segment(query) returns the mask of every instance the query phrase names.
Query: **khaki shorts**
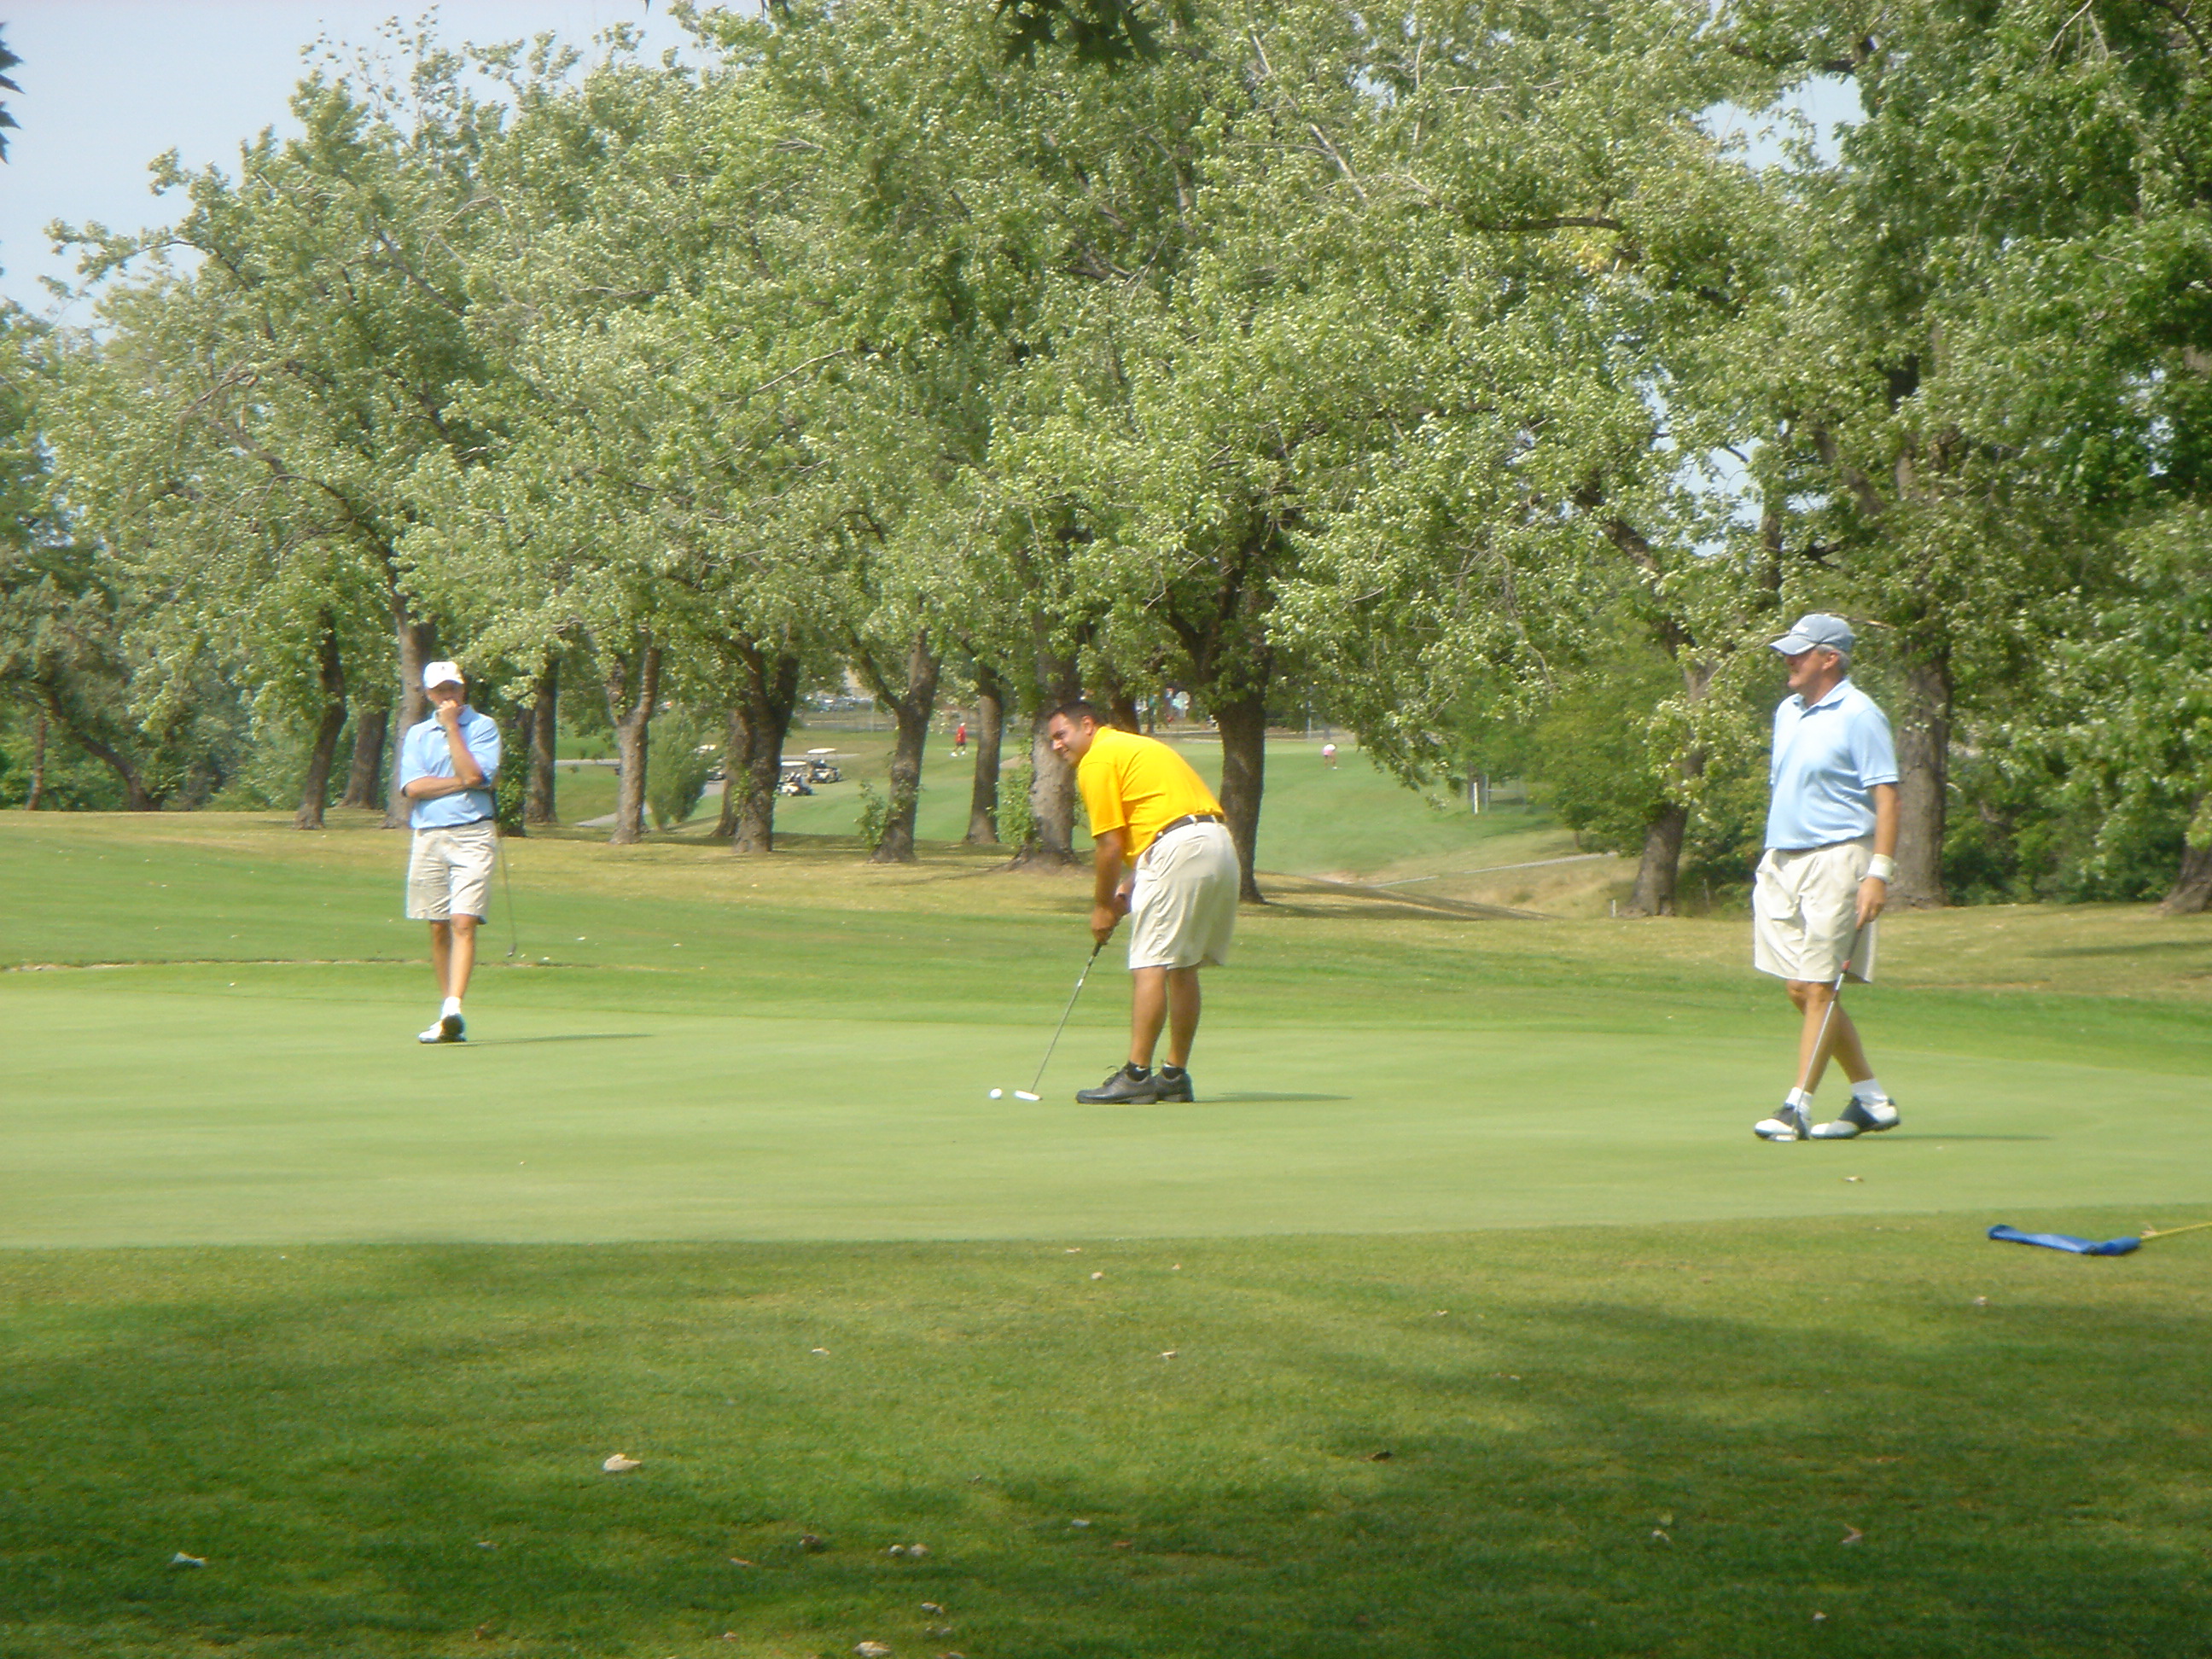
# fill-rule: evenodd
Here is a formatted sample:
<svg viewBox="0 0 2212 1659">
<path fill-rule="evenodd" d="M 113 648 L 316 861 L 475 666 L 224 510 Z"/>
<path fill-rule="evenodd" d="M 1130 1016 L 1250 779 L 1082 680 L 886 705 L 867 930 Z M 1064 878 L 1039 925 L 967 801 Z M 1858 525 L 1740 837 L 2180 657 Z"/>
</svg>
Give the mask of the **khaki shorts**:
<svg viewBox="0 0 2212 1659">
<path fill-rule="evenodd" d="M 1802 850 L 1769 849 L 1758 865 L 1753 896 L 1755 966 L 1758 969 L 1790 981 L 1832 983 L 1851 951 L 1856 914 L 1857 891 L 1871 859 L 1871 837 Z M 1850 978 L 1864 982 L 1873 979 L 1878 922 L 1869 924 L 1860 936 L 1856 953 L 1850 957 Z"/>
<path fill-rule="evenodd" d="M 455 827 L 417 830 L 414 836 L 407 879 L 407 915 L 409 919 L 442 921 L 459 914 L 483 921 L 488 915 L 489 896 L 496 849 L 495 824 L 489 819 Z"/>
<path fill-rule="evenodd" d="M 1233 841 L 1224 823 L 1206 822 L 1178 829 L 1152 842 L 1138 861 L 1131 894 L 1129 968 L 1217 966 L 1225 961 L 1236 924 L 1240 871 Z"/>
</svg>

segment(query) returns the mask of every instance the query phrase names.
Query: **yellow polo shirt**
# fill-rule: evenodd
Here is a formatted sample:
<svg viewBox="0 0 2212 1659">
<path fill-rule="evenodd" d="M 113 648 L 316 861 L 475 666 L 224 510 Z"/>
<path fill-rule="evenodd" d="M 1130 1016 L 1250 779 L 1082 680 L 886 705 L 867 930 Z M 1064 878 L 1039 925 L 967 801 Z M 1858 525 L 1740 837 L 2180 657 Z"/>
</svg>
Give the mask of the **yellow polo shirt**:
<svg viewBox="0 0 2212 1659">
<path fill-rule="evenodd" d="M 1195 813 L 1219 813 L 1223 810 L 1210 790 L 1182 756 L 1164 743 L 1115 728 L 1101 727 L 1078 767 L 1077 780 L 1094 836 L 1116 829 L 1127 830 L 1126 858 L 1133 864 L 1167 824 Z"/>
</svg>

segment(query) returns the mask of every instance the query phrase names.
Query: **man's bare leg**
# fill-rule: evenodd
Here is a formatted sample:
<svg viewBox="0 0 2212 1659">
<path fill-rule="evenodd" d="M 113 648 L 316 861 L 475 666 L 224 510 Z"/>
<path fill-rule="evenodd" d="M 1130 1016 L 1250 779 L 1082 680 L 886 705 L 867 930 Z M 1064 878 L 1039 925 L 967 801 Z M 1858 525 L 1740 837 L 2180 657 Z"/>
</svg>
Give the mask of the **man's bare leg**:
<svg viewBox="0 0 2212 1659">
<path fill-rule="evenodd" d="M 1128 1064 L 1139 1068 L 1149 1068 L 1158 1040 L 1167 1019 L 1169 997 L 1168 984 L 1170 969 L 1159 967 L 1133 969 L 1132 1030 Z"/>
<path fill-rule="evenodd" d="M 1165 969 L 1170 1040 L 1168 1064 L 1181 1070 L 1188 1065 L 1201 1012 L 1200 969 L 1194 966 Z"/>
<path fill-rule="evenodd" d="M 1832 1018 L 1828 1011 L 1836 1000 L 1836 990 L 1830 982 L 1788 981 L 1789 994 L 1802 1013 L 1799 1076 L 1808 1096 L 1817 1088 L 1829 1060 L 1833 1057 L 1842 1066 L 1849 1081 L 1857 1084 L 1875 1075 L 1848 1010 L 1837 1004 Z"/>
<path fill-rule="evenodd" d="M 445 995 L 458 1002 L 465 996 L 476 959 L 476 939 L 478 919 L 472 915 L 455 915 L 449 921 L 451 940 L 441 976 Z"/>
<path fill-rule="evenodd" d="M 441 920 L 428 922 L 433 972 L 441 997 L 447 994 L 453 933 L 449 923 Z"/>
</svg>

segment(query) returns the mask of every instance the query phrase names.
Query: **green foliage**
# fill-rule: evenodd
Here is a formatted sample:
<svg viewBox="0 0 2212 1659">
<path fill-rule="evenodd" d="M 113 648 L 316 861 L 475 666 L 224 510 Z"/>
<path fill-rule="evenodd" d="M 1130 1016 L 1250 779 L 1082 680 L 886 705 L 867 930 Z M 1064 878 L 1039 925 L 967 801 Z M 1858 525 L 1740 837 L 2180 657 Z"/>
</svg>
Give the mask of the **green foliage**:
<svg viewBox="0 0 2212 1659">
<path fill-rule="evenodd" d="M 673 714 L 657 721 L 647 787 L 647 803 L 656 825 L 664 831 L 682 826 L 696 813 L 717 761 L 717 750 L 708 740 L 705 727 L 687 716 Z M 511 767 L 520 786 L 522 767 Z"/>
<path fill-rule="evenodd" d="M 870 780 L 863 778 L 858 783 L 859 811 L 856 821 L 856 830 L 864 848 L 872 851 L 881 843 L 890 819 L 892 803 Z"/>
<path fill-rule="evenodd" d="M 0 40 L 0 88 L 20 94 L 21 88 L 6 72 L 20 65 L 22 60 Z M 20 125 L 6 107 L 4 102 L 0 102 L 0 162 L 7 160 L 7 143 L 5 130 L 18 129 Z"/>
<path fill-rule="evenodd" d="M 995 838 L 1000 845 L 1018 851 L 1035 845 L 1036 839 L 1036 818 L 1030 794 L 1031 774 L 1028 767 L 1003 766 L 1000 778 L 994 824 Z"/>
</svg>

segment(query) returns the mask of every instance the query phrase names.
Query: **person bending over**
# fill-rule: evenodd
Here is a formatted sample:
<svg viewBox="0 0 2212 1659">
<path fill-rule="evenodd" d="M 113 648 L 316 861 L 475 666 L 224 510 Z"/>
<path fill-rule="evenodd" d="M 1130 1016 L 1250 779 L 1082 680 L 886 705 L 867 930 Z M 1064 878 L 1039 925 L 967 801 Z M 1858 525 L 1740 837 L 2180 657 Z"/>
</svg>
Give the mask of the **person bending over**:
<svg viewBox="0 0 2212 1659">
<path fill-rule="evenodd" d="M 1188 1065 L 1200 1014 L 1200 969 L 1224 962 L 1235 927 L 1240 876 L 1237 855 L 1218 800 L 1184 759 L 1166 744 L 1113 727 L 1096 705 L 1078 700 L 1060 707 L 1047 723 L 1051 746 L 1074 766 L 1095 843 L 1092 936 L 1103 947 L 1126 912 L 1132 921 L 1128 961 L 1133 981 L 1128 1060 L 1098 1087 L 1077 1093 L 1079 1103 L 1135 1103 L 1195 1099 Z M 1166 1062 L 1155 1073 L 1151 1065 L 1164 1025 L 1169 1036 Z"/>
<path fill-rule="evenodd" d="M 1899 824 L 1898 771 L 1890 726 L 1882 711 L 1847 678 L 1854 632 L 1839 616 L 1810 612 L 1771 647 L 1788 662 L 1790 695 L 1776 710 L 1770 774 L 1771 806 L 1753 890 L 1754 960 L 1759 970 L 1781 977 L 1800 1015 L 1798 1081 L 1777 1114 L 1754 1124 L 1754 1133 L 1769 1140 L 1837 1139 L 1895 1127 L 1899 1111 L 1875 1077 L 1850 1013 L 1834 1004 L 1838 975 L 1871 981 L 1875 956 L 1875 926 L 1893 875 Z M 1837 1119 L 1814 1126 L 1809 1121 L 1813 1094 L 1831 1056 L 1839 1060 L 1851 1085 L 1851 1099 Z"/>
<path fill-rule="evenodd" d="M 428 923 L 432 964 L 443 1000 L 438 1019 L 417 1036 L 422 1043 L 456 1043 L 466 1041 L 463 1000 L 474 964 L 477 928 L 486 915 L 496 847 L 495 785 L 502 750 L 496 722 L 467 705 L 465 675 L 454 661 L 428 664 L 423 677 L 434 712 L 404 735 L 399 758 L 401 792 L 411 803 L 412 843 L 407 881 L 407 916 Z"/>
</svg>

